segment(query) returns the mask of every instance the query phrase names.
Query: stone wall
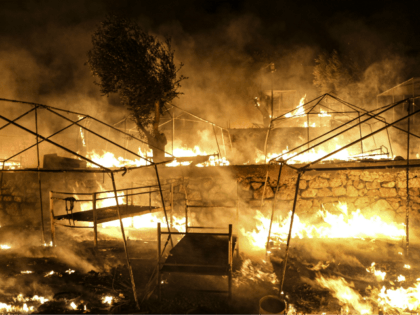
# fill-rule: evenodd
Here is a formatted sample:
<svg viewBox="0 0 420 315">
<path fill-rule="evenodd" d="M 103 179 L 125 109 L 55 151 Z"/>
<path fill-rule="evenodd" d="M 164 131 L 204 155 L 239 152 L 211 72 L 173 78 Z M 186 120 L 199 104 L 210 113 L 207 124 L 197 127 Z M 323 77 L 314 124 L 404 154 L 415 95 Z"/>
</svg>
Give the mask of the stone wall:
<svg viewBox="0 0 420 315">
<path fill-rule="evenodd" d="M 307 172 L 302 176 L 299 186 L 296 213 L 301 217 L 312 217 L 323 207 L 333 212 L 338 202 L 346 202 L 350 212 L 359 209 L 365 214 L 370 215 L 376 214 L 387 220 L 403 223 L 405 219 L 406 193 L 405 170 L 385 170 L 381 171 L 347 171 Z M 279 171 L 279 166 L 230 166 L 201 168 L 195 167 L 159 168 L 161 183 L 163 185 L 165 202 L 169 205 L 170 199 L 169 187 L 172 182 L 174 193 L 175 215 L 184 216 L 186 195 L 190 204 L 208 203 L 234 199 L 239 195 L 242 215 L 251 217 L 255 210 L 260 210 L 267 216 L 270 212 Z M 26 173 L 4 174 L 3 189 L 0 206 L 0 225 L 28 222 L 39 225 L 40 215 L 37 173 Z M 59 174 L 42 174 L 44 215 L 45 225 L 49 229 L 48 190 L 75 191 L 97 191 L 103 189 L 112 189 L 110 178 L 101 174 L 93 175 L 67 173 Z M 297 172 L 284 166 L 276 206 L 279 214 L 284 214 L 292 209 Z M 117 189 L 157 183 L 153 169 L 145 169 L 141 172 L 128 172 L 123 178 L 121 174 L 116 175 Z M 410 226 L 415 227 L 420 220 L 420 199 L 419 195 L 420 185 L 420 171 L 412 170 L 410 174 Z M 268 185 L 265 189 L 265 201 L 261 210 L 261 202 L 267 170 L 268 170 Z M 153 194 L 153 205 L 160 205 L 160 194 Z"/>
</svg>

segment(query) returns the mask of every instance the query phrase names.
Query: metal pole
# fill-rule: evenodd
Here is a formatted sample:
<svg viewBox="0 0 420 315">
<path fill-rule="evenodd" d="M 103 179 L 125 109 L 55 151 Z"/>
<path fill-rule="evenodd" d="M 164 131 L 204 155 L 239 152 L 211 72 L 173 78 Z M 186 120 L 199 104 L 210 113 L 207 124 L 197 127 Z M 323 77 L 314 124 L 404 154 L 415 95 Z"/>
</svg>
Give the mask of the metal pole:
<svg viewBox="0 0 420 315">
<path fill-rule="evenodd" d="M 360 116 L 360 112 L 358 112 L 359 120 L 359 128 L 360 140 L 362 137 L 361 123 Z M 361 147 L 362 157 L 364 152 L 363 149 L 363 141 L 359 142 L 361 143 Z"/>
<path fill-rule="evenodd" d="M 41 229 L 42 234 L 41 237 L 41 241 L 43 245 L 45 242 L 44 229 L 43 212 L 42 193 L 41 177 L 41 173 L 39 171 L 40 167 L 39 148 L 38 130 L 37 107 L 35 110 L 35 118 L 36 130 L 37 152 L 37 156 L 38 184 L 39 189 L 40 207 Z"/>
<path fill-rule="evenodd" d="M 272 224 L 274 216 L 275 206 L 278 191 L 280 184 L 281 174 L 283 166 L 283 164 L 282 162 L 279 169 L 279 173 L 274 198 L 272 206 L 272 210 L 270 223 L 269 230 L 266 247 L 266 254 L 269 250 L 270 252 L 270 243 Z"/>
<path fill-rule="evenodd" d="M 220 156 L 221 156 L 221 153 L 219 145 L 217 138 L 217 136 L 214 125 L 213 123 L 212 127 L 213 125 L 213 129 L 217 145 Z"/>
<path fill-rule="evenodd" d="M 267 152 L 268 140 L 271 129 L 272 122 L 271 120 L 267 131 L 264 147 L 264 149 L 265 163 L 267 163 Z"/>
<path fill-rule="evenodd" d="M 279 296 L 280 295 L 281 295 L 283 291 L 283 288 L 286 270 L 287 263 L 289 252 L 291 235 L 296 207 L 299 185 L 300 178 L 302 173 L 300 171 L 298 174 L 296 183 L 294 200 L 292 213 L 289 231 L 287 242 L 285 257 L 283 263 L 282 278 L 280 284 Z"/>
<path fill-rule="evenodd" d="M 126 259 L 127 265 L 129 271 L 132 287 L 134 299 L 138 310 L 140 310 L 139 304 L 137 296 L 136 289 L 133 272 L 131 266 L 128 252 L 127 243 L 125 235 L 124 228 L 121 215 L 120 206 L 118 200 L 117 191 L 113 172 L 112 171 L 110 172 L 111 176 L 112 182 L 117 209 L 120 225 L 123 241 Z"/>
<path fill-rule="evenodd" d="M 407 121 L 407 161 L 406 178 L 406 182 L 407 190 L 406 195 L 407 193 L 406 212 L 406 257 L 410 256 L 409 255 L 409 204 L 410 200 L 409 189 L 409 168 L 410 148 L 410 116 L 409 116 Z M 408 106 L 407 110 L 409 115 L 410 115 L 410 101 L 408 101 Z"/>
<path fill-rule="evenodd" d="M 161 301 L 161 275 L 160 271 L 161 259 L 161 224 L 160 221 L 157 225 L 157 240 L 158 244 L 157 249 L 157 272 L 158 290 L 158 300 Z"/>
<path fill-rule="evenodd" d="M 175 132 L 175 108 L 176 107 L 172 106 L 172 156 L 174 153 L 174 142 L 175 136 L 174 138 Z"/>
<path fill-rule="evenodd" d="M 308 141 L 307 149 L 309 149 L 310 136 L 309 135 L 309 125 L 310 123 L 309 118 L 309 114 L 307 114 L 307 143 Z M 309 163 L 310 154 L 308 154 L 308 161 Z"/>
<path fill-rule="evenodd" d="M 227 156 L 226 151 L 225 140 L 224 139 L 223 130 L 224 129 L 220 128 L 221 132 L 223 145 L 224 149 L 225 157 Z"/>
<path fill-rule="evenodd" d="M 162 189 L 158 172 L 157 166 L 155 163 L 154 167 L 155 166 L 156 175 L 159 188 L 160 195 L 161 197 L 162 205 L 164 212 L 165 218 L 166 220 L 169 237 L 171 241 L 171 246 L 174 247 L 171 233 L 168 218 L 167 213 L 165 208 L 165 204 L 163 196 Z"/>
</svg>

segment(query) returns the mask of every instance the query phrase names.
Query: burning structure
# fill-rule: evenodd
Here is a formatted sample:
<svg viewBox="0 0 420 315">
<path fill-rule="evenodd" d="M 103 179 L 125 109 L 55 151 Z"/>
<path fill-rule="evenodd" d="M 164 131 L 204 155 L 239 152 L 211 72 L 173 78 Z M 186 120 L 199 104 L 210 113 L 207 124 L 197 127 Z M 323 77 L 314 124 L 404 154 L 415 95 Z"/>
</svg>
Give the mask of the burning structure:
<svg viewBox="0 0 420 315">
<path fill-rule="evenodd" d="M 250 286 L 259 285 L 255 299 L 271 293 L 293 305 L 289 310 L 368 313 L 417 310 L 419 306 L 416 258 L 419 254 L 416 245 L 419 202 L 418 195 L 417 127 L 413 122 L 418 113 L 414 96 L 368 111 L 326 93 L 272 119 L 264 134 L 259 158 L 248 164 L 228 163 L 239 151 L 229 130 L 174 107 L 170 119 L 162 122 L 172 133 L 168 162 L 157 165 L 149 154 L 147 144 L 131 134 L 80 113 L 62 113 L 48 105 L 30 104 L 31 120 L 16 108 L 10 110 L 13 117 L 0 116 L 15 136 L 32 135 L 18 144 L 37 140 L 2 157 L 2 228 L 20 226 L 24 217 L 28 224 L 41 226 L 41 245 L 50 243 L 43 234 L 49 227 L 59 246 L 47 247 L 57 255 L 67 239 L 79 238 L 93 244 L 98 256 L 101 249 L 111 265 L 112 251 L 99 244 L 123 237 L 128 287 L 104 289 L 103 304 L 117 312 L 131 305 L 155 312 L 169 309 L 163 293 L 163 303 L 153 302 L 153 294 L 174 286 L 183 293 L 185 288 L 174 273 L 175 268 L 198 268 L 197 259 L 208 269 L 220 263 L 222 271 L 216 274 L 227 277 L 232 310 L 243 313 L 253 311 L 252 306 L 242 300 Z M 197 150 L 187 153 L 177 146 L 176 134 L 183 135 L 176 125 L 182 119 L 196 125 L 201 120 L 212 132 L 212 151 Z M 90 301 L 83 289 L 77 297 L 66 296 L 60 308 L 50 301 L 60 300 L 62 293 L 51 288 L 38 307 L 63 313 L 67 309 L 98 311 L 98 305 Z M 25 293 L 13 303 L 9 300 L 0 305 L 8 311 L 35 311 L 28 303 L 36 298 Z M 209 154 L 215 152 L 220 155 L 212 167 L 196 167 L 204 161 L 182 166 L 182 157 L 197 155 L 206 156 L 212 166 Z M 196 272 L 201 277 L 195 288 L 213 286 L 213 291 L 220 291 L 220 280 L 209 279 L 214 271 L 205 273 Z M 41 116 L 51 114 L 63 119 L 52 126 L 41 125 Z M 113 265 L 111 283 L 124 283 L 124 276 Z M 10 253 L 19 244 L 2 240 L 2 251 Z M 153 244 L 153 258 L 147 263 L 134 254 L 147 256 L 149 242 Z M 210 305 L 216 300 L 210 300 L 207 312 L 226 310 L 227 304 Z M 200 241 L 203 248 L 211 248 L 215 257 L 206 258 L 200 249 Z M 76 226 L 89 231 L 87 236 L 76 232 Z M 56 274 L 52 271 L 42 276 L 47 280 Z M 235 266 L 234 249 L 238 252 L 237 261 L 243 261 Z M 21 274 L 31 274 L 28 266 Z M 197 309 L 203 305 L 183 306 Z M 139 276 L 145 268 L 148 275 Z M 43 224 L 49 216 L 51 224 Z M 67 225 L 66 233 L 61 225 Z"/>
</svg>

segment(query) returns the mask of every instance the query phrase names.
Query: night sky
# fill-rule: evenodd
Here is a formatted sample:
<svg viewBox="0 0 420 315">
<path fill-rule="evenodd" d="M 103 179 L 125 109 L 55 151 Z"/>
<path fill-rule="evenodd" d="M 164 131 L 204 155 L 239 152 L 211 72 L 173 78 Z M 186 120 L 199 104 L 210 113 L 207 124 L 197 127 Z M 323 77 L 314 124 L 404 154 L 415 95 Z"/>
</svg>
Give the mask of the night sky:
<svg viewBox="0 0 420 315">
<path fill-rule="evenodd" d="M 320 92 L 313 85 L 313 69 L 316 57 L 322 52 L 331 53 L 334 48 L 341 55 L 356 61 L 362 71 L 361 82 L 372 96 L 414 76 L 420 76 L 420 43 L 417 38 L 420 33 L 420 26 L 416 1 L 191 1 L 98 1 L 2 1 L 0 6 L 0 97 L 45 103 L 50 105 L 77 110 L 100 116 L 107 112 L 107 121 L 117 121 L 122 114 L 118 107 L 118 97 L 108 98 L 101 96 L 88 67 L 84 65 L 87 59 L 86 53 L 91 47 L 90 37 L 97 25 L 108 13 L 117 14 L 137 21 L 143 28 L 160 37 L 172 35 L 176 59 L 184 63 L 183 74 L 190 78 L 183 83 L 181 91 L 186 93 L 175 101 L 178 105 L 224 125 L 229 121 L 235 125 L 248 124 L 256 113 L 251 101 L 257 87 L 268 88 L 268 73 L 261 69 L 272 60 L 276 65 L 275 88 L 297 90 L 299 95 L 307 94 L 308 98 L 317 96 Z"/>
</svg>

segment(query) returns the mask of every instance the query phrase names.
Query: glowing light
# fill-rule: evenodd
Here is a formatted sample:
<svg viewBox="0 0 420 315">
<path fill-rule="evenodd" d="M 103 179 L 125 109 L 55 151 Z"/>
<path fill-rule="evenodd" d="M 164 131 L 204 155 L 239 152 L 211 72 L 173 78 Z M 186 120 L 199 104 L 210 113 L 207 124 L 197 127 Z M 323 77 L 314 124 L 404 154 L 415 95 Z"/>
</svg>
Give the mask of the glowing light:
<svg viewBox="0 0 420 315">
<path fill-rule="evenodd" d="M 75 270 L 74 270 L 69 269 L 64 272 L 70 274 L 75 273 Z"/>
<path fill-rule="evenodd" d="M 11 248 L 11 246 L 7 245 L 0 245 L 0 247 L 2 250 L 6 250 Z"/>
<path fill-rule="evenodd" d="M 49 272 L 44 275 L 44 277 L 49 277 L 55 274 L 55 273 L 53 270 Z"/>
<path fill-rule="evenodd" d="M 401 275 L 399 275 L 397 279 L 398 282 L 402 282 L 407 280 L 406 279 L 405 276 Z"/>
<path fill-rule="evenodd" d="M 106 296 L 102 298 L 102 303 L 104 304 L 109 303 L 107 304 L 111 304 L 113 300 L 113 296 Z"/>
<path fill-rule="evenodd" d="M 320 111 L 321 112 L 317 115 L 320 117 L 330 117 L 331 115 L 327 113 L 329 112 L 325 111 L 321 108 Z"/>
<path fill-rule="evenodd" d="M 78 308 L 77 307 L 77 305 L 73 302 L 71 302 L 70 306 L 74 309 Z"/>
<path fill-rule="evenodd" d="M 384 281 L 386 274 L 386 272 L 383 272 L 379 270 L 376 270 L 375 266 L 375 262 L 373 262 L 370 267 L 366 269 L 369 272 L 375 275 L 375 276 L 383 281 Z"/>
<path fill-rule="evenodd" d="M 369 303 L 364 302 L 362 296 L 358 292 L 353 289 L 353 283 L 348 283 L 345 279 L 341 278 L 333 278 L 325 279 L 322 275 L 318 274 L 315 280 L 321 286 L 330 290 L 331 294 L 341 302 L 350 305 L 357 311 L 361 314 L 372 314 L 372 307 Z"/>
<path fill-rule="evenodd" d="M 31 274 L 34 272 L 32 271 L 27 270 L 25 271 L 21 271 L 21 274 Z"/>
<path fill-rule="evenodd" d="M 303 106 L 306 98 L 306 93 L 300 100 L 299 104 L 295 110 L 293 112 L 285 114 L 285 116 L 286 118 L 297 117 L 305 115 L 305 109 L 301 106 Z"/>
<path fill-rule="evenodd" d="M 375 239 L 379 238 L 390 239 L 399 239 L 405 235 L 405 231 L 404 224 L 388 223 L 384 222 L 379 216 L 372 216 L 369 220 L 361 213 L 359 209 L 348 214 L 347 204 L 338 203 L 337 209 L 341 211 L 341 214 L 333 214 L 324 209 L 318 211 L 318 215 L 327 225 L 318 226 L 312 225 L 302 222 L 297 214 L 295 215 L 292 233 L 292 238 L 344 238 Z M 252 231 L 246 231 L 241 227 L 241 233 L 246 236 L 251 245 L 256 248 L 265 249 L 271 219 L 268 215 L 266 218 L 258 209 L 254 218 L 256 221 L 256 228 Z M 290 211 L 287 217 L 283 219 L 281 216 L 276 220 L 272 222 L 271 233 L 272 239 L 280 243 L 284 243 L 287 238 L 289 231 L 291 216 L 292 212 Z"/>
<path fill-rule="evenodd" d="M 402 267 L 406 269 L 411 269 L 411 266 L 406 264 Z"/>
</svg>

